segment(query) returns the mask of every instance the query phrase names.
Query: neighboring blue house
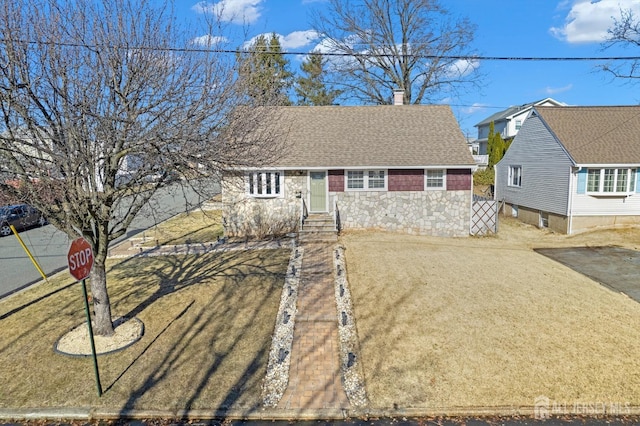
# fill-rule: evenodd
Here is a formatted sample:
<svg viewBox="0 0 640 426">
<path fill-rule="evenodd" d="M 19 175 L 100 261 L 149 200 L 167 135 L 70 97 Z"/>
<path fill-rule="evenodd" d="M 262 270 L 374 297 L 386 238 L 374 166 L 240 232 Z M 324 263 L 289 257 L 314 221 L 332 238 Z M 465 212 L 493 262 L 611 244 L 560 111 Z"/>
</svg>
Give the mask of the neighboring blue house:
<svg viewBox="0 0 640 426">
<path fill-rule="evenodd" d="M 533 108 L 502 160 L 495 167 L 496 175 L 495 196 L 498 201 L 504 201 L 506 212 L 525 222 L 564 233 L 572 234 L 602 227 L 640 225 L 640 106 L 554 107 L 542 107 Z"/>
</svg>

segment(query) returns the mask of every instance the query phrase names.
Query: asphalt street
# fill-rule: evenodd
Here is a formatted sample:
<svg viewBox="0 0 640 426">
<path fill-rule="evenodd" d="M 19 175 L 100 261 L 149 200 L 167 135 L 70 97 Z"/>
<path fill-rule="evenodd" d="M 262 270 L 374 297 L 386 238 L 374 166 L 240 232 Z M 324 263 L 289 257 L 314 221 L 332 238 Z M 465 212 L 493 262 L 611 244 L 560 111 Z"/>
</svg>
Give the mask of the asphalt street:
<svg viewBox="0 0 640 426">
<path fill-rule="evenodd" d="M 159 191 L 133 222 L 126 235 L 111 244 L 115 244 L 181 212 L 193 208 L 201 203 L 198 194 L 193 190 L 175 185 Z M 14 235 L 0 238 L 0 298 L 1 298 L 41 280 L 41 276 Z M 67 261 L 66 257 L 70 243 L 68 236 L 49 225 L 44 227 L 31 229 L 20 233 L 21 238 L 47 276 L 67 268 Z"/>
</svg>

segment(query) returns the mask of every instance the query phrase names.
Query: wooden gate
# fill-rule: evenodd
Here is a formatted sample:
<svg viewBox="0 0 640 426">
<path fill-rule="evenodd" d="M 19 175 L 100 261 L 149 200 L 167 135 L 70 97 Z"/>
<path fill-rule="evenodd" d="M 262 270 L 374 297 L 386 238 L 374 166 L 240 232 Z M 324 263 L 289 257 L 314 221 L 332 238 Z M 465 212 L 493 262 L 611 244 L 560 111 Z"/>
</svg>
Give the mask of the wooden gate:
<svg viewBox="0 0 640 426">
<path fill-rule="evenodd" d="M 474 195 L 472 205 L 471 229 L 470 231 L 471 235 L 486 235 L 492 233 L 497 233 L 498 213 L 498 204 L 496 200 L 494 200 Z"/>
</svg>

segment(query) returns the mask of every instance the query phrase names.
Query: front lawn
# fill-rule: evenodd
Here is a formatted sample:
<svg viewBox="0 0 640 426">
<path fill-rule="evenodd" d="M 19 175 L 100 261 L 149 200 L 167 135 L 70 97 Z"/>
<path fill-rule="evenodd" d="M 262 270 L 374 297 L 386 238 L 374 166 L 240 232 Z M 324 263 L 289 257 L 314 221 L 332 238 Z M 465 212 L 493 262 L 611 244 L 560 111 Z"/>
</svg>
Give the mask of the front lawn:
<svg viewBox="0 0 640 426">
<path fill-rule="evenodd" d="M 289 255 L 288 250 L 254 250 L 200 255 L 180 255 L 112 261 L 108 263 L 109 288 L 114 316 L 136 317 L 143 321 L 146 330 L 142 339 L 124 351 L 99 357 L 100 374 L 105 393 L 98 399 L 90 358 L 71 357 L 54 353 L 53 346 L 57 339 L 70 329 L 85 321 L 80 286 L 63 273 L 51 280 L 0 302 L 0 408 L 57 407 L 106 407 L 116 409 L 214 409 L 223 407 L 246 408 L 260 404 L 260 387 L 265 374 L 269 348 Z"/>
<path fill-rule="evenodd" d="M 568 268 L 532 251 L 532 247 L 616 244 L 638 249 L 640 230 L 605 231 L 571 237 L 550 233 L 508 219 L 501 221 L 499 235 L 493 237 L 452 239 L 400 235 L 389 233 L 348 233 L 341 239 L 346 248 L 347 264 L 368 394 L 372 406 L 377 408 L 418 407 L 435 410 L 454 407 L 533 407 L 537 397 L 544 396 L 559 404 L 596 403 L 640 405 L 640 305 L 624 295 L 612 291 Z"/>
</svg>

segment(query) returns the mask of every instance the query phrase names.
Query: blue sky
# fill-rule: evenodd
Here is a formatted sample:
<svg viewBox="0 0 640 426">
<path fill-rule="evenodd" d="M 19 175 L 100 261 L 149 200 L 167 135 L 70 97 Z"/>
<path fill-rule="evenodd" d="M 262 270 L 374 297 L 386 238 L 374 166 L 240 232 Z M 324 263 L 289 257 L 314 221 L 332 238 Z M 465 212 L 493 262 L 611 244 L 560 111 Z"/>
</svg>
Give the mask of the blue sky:
<svg viewBox="0 0 640 426">
<path fill-rule="evenodd" d="M 620 17 L 620 9 L 632 9 L 640 18 L 640 0 L 440 0 L 453 15 L 468 17 L 477 27 L 476 37 L 470 47 L 484 57 L 579 57 L 640 56 L 640 48 L 614 48 L 603 50 L 602 43 L 613 23 L 613 17 Z M 603 61 L 487 61 L 480 61 L 479 67 L 484 76 L 482 89 L 470 91 L 455 98 L 442 98 L 440 102 L 450 104 L 464 133 L 470 136 L 476 136 L 475 124 L 501 109 L 550 97 L 571 105 L 623 105 L 640 103 L 640 85 L 633 86 L 620 80 L 616 81 L 596 67 Z M 229 43 L 239 46 L 260 34 L 276 32 L 280 37 L 283 48 L 290 52 L 305 52 L 313 50 L 322 40 L 310 30 L 309 15 L 312 10 L 322 10 L 326 5 L 325 0 L 176 0 L 179 16 L 188 21 L 201 19 L 212 13 L 218 13 L 228 25 L 224 35 L 237 37 Z M 291 56 L 292 70 L 299 70 L 301 57 Z M 202 33 L 203 38 L 220 35 Z"/>
</svg>

